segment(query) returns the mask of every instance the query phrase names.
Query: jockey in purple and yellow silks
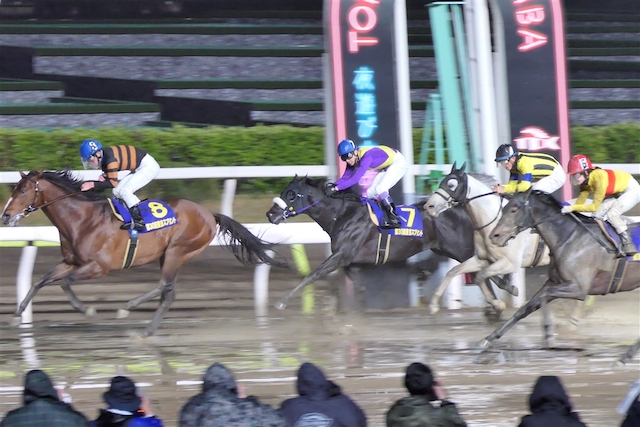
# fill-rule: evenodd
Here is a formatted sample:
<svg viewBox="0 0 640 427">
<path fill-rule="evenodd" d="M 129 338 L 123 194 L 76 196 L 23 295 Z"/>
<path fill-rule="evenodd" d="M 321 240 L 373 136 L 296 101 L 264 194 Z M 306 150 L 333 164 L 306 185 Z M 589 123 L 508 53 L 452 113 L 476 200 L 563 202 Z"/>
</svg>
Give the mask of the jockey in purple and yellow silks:
<svg viewBox="0 0 640 427">
<path fill-rule="evenodd" d="M 602 169 L 594 167 L 588 157 L 580 154 L 573 157 L 568 164 L 568 171 L 571 183 L 580 186 L 580 193 L 575 203 L 562 208 L 562 213 L 579 212 L 595 212 L 595 217 L 601 219 L 607 219 L 619 235 L 622 247 L 620 255 L 634 255 L 636 251 L 635 247 L 629 236 L 627 223 L 621 216 L 640 202 L 640 185 L 631 174 L 623 171 Z M 589 194 L 593 194 L 593 200 L 591 204 L 585 204 Z"/>
<path fill-rule="evenodd" d="M 343 140 L 338 146 L 338 153 L 347 164 L 347 168 L 343 176 L 337 181 L 327 187 L 327 193 L 347 189 L 358 183 L 367 170 L 375 170 L 379 171 L 367 191 L 367 198 L 377 200 L 386 215 L 385 221 L 380 227 L 387 228 L 397 228 L 401 226 L 395 211 L 395 206 L 388 192 L 405 174 L 409 167 L 404 157 L 399 151 L 383 145 L 373 146 L 366 146 L 357 148 L 352 140 Z"/>
</svg>

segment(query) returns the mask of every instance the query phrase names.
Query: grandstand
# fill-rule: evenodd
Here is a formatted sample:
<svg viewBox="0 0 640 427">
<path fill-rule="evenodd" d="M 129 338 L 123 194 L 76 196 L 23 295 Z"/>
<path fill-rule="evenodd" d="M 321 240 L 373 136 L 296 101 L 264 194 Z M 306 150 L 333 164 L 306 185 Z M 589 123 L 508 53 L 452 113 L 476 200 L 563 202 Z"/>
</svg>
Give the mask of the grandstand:
<svg viewBox="0 0 640 427">
<path fill-rule="evenodd" d="M 49 2 L 34 1 L 32 13 L 39 19 L 26 19 L 17 12 L 7 13 L 12 3 L 0 3 L 0 95 L 0 125 L 4 127 L 61 126 L 138 125 L 168 126 L 177 122 L 198 126 L 211 124 L 250 126 L 257 123 L 289 123 L 299 125 L 324 125 L 322 75 L 323 31 L 320 1 L 288 2 L 272 3 L 272 10 L 238 9 L 223 1 L 198 6 L 196 1 L 184 2 L 181 11 L 156 11 L 143 16 L 131 12 L 124 18 L 124 7 L 149 3 L 120 0 L 121 11 L 105 10 L 98 19 L 82 7 L 87 4 L 106 5 L 98 0 L 57 1 L 76 6 L 75 18 L 70 20 L 46 12 Z M 625 13 L 588 13 L 569 9 L 566 28 L 569 63 L 571 124 L 595 125 L 637 120 L 640 114 L 640 14 L 637 10 Z M 437 75 L 425 2 L 408 0 L 408 20 L 412 111 L 413 126 L 423 126 L 424 111 L 429 94 L 437 90 Z"/>
</svg>

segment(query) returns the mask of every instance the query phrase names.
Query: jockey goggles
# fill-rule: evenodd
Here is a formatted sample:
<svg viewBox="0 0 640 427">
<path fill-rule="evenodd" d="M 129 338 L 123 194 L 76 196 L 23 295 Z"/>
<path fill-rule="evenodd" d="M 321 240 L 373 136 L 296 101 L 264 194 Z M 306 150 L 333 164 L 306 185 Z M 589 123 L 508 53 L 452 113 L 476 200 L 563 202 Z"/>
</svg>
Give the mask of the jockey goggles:
<svg viewBox="0 0 640 427">
<path fill-rule="evenodd" d="M 355 152 L 352 152 L 345 154 L 341 156 L 340 157 L 342 161 L 346 161 L 350 159 L 354 156 L 355 156 Z"/>
</svg>

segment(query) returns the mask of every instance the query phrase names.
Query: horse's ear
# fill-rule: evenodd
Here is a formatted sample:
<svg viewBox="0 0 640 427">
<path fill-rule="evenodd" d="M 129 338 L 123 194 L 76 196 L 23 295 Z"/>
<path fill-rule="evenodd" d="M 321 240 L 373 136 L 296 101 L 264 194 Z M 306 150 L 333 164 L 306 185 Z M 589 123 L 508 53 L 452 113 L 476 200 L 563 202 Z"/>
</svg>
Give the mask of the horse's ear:
<svg viewBox="0 0 640 427">
<path fill-rule="evenodd" d="M 22 179 L 24 179 L 27 175 L 25 174 L 21 171 L 19 171 L 21 178 Z"/>
<path fill-rule="evenodd" d="M 44 172 L 44 171 L 40 172 L 36 172 L 36 174 L 34 178 L 36 179 L 34 180 L 38 180 L 43 176 Z"/>
<path fill-rule="evenodd" d="M 466 168 L 466 161 L 465 161 L 459 170 L 460 173 L 464 173 Z"/>
<path fill-rule="evenodd" d="M 450 173 L 454 173 L 456 170 L 456 162 L 455 160 L 452 166 L 451 171 Z"/>
</svg>

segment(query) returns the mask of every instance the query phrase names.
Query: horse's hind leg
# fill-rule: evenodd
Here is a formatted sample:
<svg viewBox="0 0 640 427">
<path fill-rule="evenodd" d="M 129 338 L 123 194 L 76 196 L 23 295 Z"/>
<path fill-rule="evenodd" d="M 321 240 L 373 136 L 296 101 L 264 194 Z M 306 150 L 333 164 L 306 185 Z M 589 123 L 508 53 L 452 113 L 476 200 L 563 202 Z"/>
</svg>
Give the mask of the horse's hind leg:
<svg viewBox="0 0 640 427">
<path fill-rule="evenodd" d="M 175 277 L 168 281 L 167 281 L 161 289 L 161 294 L 160 303 L 151 322 L 147 327 L 142 335 L 143 338 L 153 335 L 159 326 L 163 318 L 170 306 L 174 301 L 176 297 L 174 281 Z"/>
<path fill-rule="evenodd" d="M 166 281 L 163 277 L 157 287 L 148 292 L 137 297 L 131 300 L 125 305 L 124 309 L 119 309 L 117 312 L 116 318 L 121 319 L 128 317 L 131 310 L 137 307 L 141 304 L 146 302 L 156 297 L 161 294 L 163 290 L 166 286 Z"/>
<path fill-rule="evenodd" d="M 37 292 L 43 287 L 48 284 L 61 279 L 66 276 L 74 270 L 77 266 L 70 265 L 63 261 L 58 264 L 51 270 L 44 275 L 36 284 L 32 285 L 24 299 L 22 300 L 14 313 L 12 324 L 17 327 L 21 322 L 21 315 L 32 300 Z"/>
</svg>

